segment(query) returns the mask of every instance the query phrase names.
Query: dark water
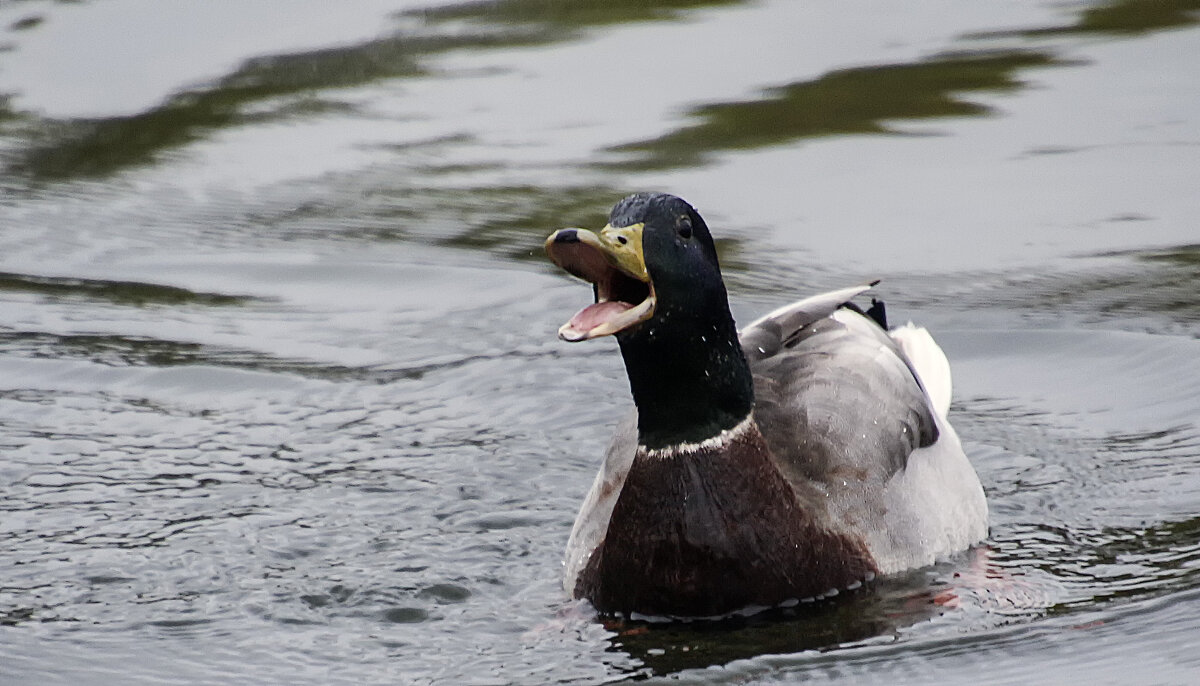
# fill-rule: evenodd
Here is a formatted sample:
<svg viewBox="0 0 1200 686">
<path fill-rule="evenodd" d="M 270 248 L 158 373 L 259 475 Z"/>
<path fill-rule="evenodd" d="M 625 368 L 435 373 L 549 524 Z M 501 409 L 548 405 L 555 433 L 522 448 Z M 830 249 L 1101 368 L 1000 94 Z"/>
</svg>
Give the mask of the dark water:
<svg viewBox="0 0 1200 686">
<path fill-rule="evenodd" d="M 701 2 L 273 3 L 25 2 L 0 5 L 0 684 L 592 683 L 651 676 L 689 683 L 1195 683 L 1200 680 L 1200 143 L 1200 3 L 1193 1 L 902 3 Z M 833 604 L 716 624 L 662 625 L 599 621 L 559 590 L 560 551 L 613 424 L 630 402 L 613 343 L 560 345 L 553 333 L 590 295 L 544 262 L 539 243 L 554 227 L 598 224 L 613 201 L 636 189 L 672 190 L 696 202 L 719 234 L 736 313 L 743 320 L 798 295 L 882 276 L 892 318 L 928 324 L 955 365 L 954 420 L 991 498 L 991 535 L 985 547 Z"/>
</svg>

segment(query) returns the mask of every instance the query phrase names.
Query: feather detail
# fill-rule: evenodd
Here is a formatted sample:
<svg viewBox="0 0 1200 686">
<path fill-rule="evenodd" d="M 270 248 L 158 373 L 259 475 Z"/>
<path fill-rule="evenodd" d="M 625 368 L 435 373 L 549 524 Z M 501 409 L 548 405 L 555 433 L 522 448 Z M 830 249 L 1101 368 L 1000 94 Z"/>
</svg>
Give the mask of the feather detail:
<svg viewBox="0 0 1200 686">
<path fill-rule="evenodd" d="M 874 287 L 879 280 L 867 284 L 830 291 L 805 298 L 783 306 L 753 321 L 739 332 L 739 340 L 749 360 L 753 361 L 776 354 L 787 340 L 805 326 L 829 316 L 856 296 Z"/>
<path fill-rule="evenodd" d="M 945 419 L 948 415 L 952 394 L 952 382 L 950 366 L 945 354 L 926 329 L 910 322 L 889 332 L 891 337 L 899 346 L 908 359 L 931 401 L 932 406 L 939 416 Z"/>
</svg>

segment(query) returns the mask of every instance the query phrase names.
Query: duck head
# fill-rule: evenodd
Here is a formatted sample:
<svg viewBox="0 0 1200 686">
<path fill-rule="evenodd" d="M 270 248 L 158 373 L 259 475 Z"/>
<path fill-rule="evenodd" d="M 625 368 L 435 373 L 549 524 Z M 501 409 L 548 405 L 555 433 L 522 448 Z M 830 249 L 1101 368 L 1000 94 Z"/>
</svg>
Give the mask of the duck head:
<svg viewBox="0 0 1200 686">
<path fill-rule="evenodd" d="M 719 267 L 714 241 L 706 223 L 691 205 L 674 195 L 640 192 L 623 199 L 612 209 L 607 226 L 597 233 L 577 228 L 560 229 L 545 241 L 550 259 L 573 275 L 593 284 L 595 302 L 576 313 L 558 332 L 561 339 L 576 342 L 614 334 L 620 345 L 632 392 L 639 411 L 639 443 L 654 450 L 708 439 L 746 419 L 753 402 L 753 380 L 737 337 Z"/>
<path fill-rule="evenodd" d="M 544 244 L 551 260 L 573 275 L 594 285 L 595 303 L 581 310 L 559 329 L 559 336 L 565 341 L 576 342 L 609 335 L 627 334 L 658 321 L 700 312 L 706 307 L 716 305 L 723 311 L 728 309 L 713 239 L 705 222 L 691 205 L 676 196 L 656 193 L 639 193 L 623 198 L 611 211 L 607 225 L 597 233 L 582 228 L 567 228 L 554 232 Z"/>
</svg>

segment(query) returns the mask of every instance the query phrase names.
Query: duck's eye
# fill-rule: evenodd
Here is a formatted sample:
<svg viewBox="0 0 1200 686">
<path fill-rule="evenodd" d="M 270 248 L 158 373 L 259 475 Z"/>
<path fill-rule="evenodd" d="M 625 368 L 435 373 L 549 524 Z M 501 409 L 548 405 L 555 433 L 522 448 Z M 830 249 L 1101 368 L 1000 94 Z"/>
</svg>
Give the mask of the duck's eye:
<svg viewBox="0 0 1200 686">
<path fill-rule="evenodd" d="M 691 238 L 692 234 L 692 224 L 689 216 L 682 216 L 677 223 L 677 231 L 678 235 L 685 239 Z"/>
</svg>

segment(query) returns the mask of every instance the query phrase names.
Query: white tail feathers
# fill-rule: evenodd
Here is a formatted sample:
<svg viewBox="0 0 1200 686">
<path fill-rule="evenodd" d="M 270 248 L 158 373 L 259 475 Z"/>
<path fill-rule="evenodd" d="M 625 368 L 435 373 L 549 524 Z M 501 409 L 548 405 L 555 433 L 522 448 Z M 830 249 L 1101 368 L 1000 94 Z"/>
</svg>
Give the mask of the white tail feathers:
<svg viewBox="0 0 1200 686">
<path fill-rule="evenodd" d="M 910 322 L 892 330 L 890 335 L 909 359 L 928 395 L 934 410 L 945 420 L 949 409 L 952 393 L 952 382 L 950 366 L 944 353 L 925 328 L 916 326 Z"/>
</svg>

